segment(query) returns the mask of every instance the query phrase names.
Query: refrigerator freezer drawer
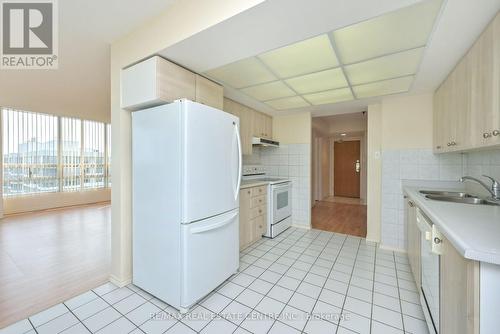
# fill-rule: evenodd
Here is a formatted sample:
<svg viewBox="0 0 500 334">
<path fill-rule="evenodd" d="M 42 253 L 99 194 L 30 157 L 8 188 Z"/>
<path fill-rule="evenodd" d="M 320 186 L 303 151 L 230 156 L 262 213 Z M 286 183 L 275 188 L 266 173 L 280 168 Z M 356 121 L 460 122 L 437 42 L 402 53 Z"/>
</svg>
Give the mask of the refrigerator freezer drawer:
<svg viewBox="0 0 500 334">
<path fill-rule="evenodd" d="M 194 223 L 182 225 L 181 229 L 182 241 L 182 272 L 181 307 L 186 308 L 190 307 L 217 287 L 233 274 L 237 272 L 239 265 L 239 210 L 238 209 Z"/>
</svg>

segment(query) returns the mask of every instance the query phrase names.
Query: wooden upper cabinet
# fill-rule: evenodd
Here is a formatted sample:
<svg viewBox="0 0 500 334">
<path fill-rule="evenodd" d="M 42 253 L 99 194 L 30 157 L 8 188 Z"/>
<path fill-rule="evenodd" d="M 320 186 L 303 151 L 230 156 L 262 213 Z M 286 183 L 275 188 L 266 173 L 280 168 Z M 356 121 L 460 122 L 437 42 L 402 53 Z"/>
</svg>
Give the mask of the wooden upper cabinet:
<svg viewBox="0 0 500 334">
<path fill-rule="evenodd" d="M 500 144 L 500 12 L 487 27 L 465 56 L 461 60 L 447 78 L 436 91 L 434 98 L 434 151 L 437 153 L 486 147 Z"/>
<path fill-rule="evenodd" d="M 272 117 L 262 113 L 255 111 L 254 110 L 253 119 L 253 135 L 256 137 L 264 138 L 268 139 L 272 139 Z"/>
<path fill-rule="evenodd" d="M 227 98 L 223 98 L 223 110 L 236 116 L 240 119 L 240 125 L 239 125 L 242 150 L 243 155 L 252 155 L 252 120 L 251 115 L 252 111 L 247 107 Z"/>
<path fill-rule="evenodd" d="M 470 77 L 471 92 L 472 130 L 474 137 L 474 142 L 475 146 L 481 147 L 500 144 L 500 68 L 500 13 L 495 18 L 488 26 L 473 46 L 466 56 Z"/>
<path fill-rule="evenodd" d="M 133 111 L 172 102 L 179 99 L 184 98 L 223 110 L 223 87 L 218 84 L 179 66 L 159 56 L 155 56 L 123 70 L 121 77 L 121 108 Z"/>
<path fill-rule="evenodd" d="M 133 111 L 171 102 L 177 99 L 184 98 L 195 100 L 196 94 L 196 75 L 189 71 L 158 56 L 154 56 L 144 61 L 123 70 L 121 76 L 121 108 Z"/>
<path fill-rule="evenodd" d="M 223 110 L 223 87 L 220 85 L 200 75 L 196 75 L 196 102 L 198 102 L 218 109 Z"/>
</svg>

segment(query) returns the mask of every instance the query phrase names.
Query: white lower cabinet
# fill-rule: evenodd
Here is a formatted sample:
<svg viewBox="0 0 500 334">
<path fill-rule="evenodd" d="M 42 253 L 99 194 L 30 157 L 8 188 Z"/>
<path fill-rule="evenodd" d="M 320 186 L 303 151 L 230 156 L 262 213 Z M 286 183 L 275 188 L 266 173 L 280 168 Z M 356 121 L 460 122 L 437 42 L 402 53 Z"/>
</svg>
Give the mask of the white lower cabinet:
<svg viewBox="0 0 500 334">
<path fill-rule="evenodd" d="M 450 241 L 443 237 L 441 241 L 441 251 L 439 262 L 439 334 L 482 334 L 498 333 L 490 328 L 500 328 L 500 317 L 498 311 L 500 307 L 500 290 L 498 282 L 500 282 L 500 267 L 466 259 L 456 250 Z M 411 199 L 406 198 L 406 207 L 407 250 L 410 266 L 420 294 L 422 281 L 422 265 L 421 248 L 423 236 L 417 225 L 417 207 Z M 492 308 L 496 309 L 496 316 L 491 316 Z M 489 300 L 487 305 L 483 300 Z M 426 307 L 425 303 L 422 307 Z"/>
</svg>

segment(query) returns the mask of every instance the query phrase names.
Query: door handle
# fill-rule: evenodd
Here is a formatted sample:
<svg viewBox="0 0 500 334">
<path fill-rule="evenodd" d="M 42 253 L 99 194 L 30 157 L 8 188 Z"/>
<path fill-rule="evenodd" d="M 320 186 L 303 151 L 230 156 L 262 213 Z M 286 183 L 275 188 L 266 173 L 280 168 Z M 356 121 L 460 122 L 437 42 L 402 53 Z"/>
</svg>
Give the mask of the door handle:
<svg viewBox="0 0 500 334">
<path fill-rule="evenodd" d="M 356 173 L 359 173 L 360 171 L 360 162 L 361 161 L 357 160 L 356 159 L 355 168 Z"/>
</svg>

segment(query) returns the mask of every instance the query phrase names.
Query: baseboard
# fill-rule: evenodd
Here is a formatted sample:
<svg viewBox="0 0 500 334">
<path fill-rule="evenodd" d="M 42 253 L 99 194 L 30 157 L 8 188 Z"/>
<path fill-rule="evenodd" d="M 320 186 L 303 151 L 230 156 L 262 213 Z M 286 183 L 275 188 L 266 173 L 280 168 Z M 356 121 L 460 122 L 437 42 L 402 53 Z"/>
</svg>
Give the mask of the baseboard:
<svg viewBox="0 0 500 334">
<path fill-rule="evenodd" d="M 115 276 L 114 275 L 110 275 L 109 280 L 112 283 L 118 286 L 119 287 L 123 287 L 132 283 L 132 278 L 124 279 L 126 280 L 121 280 Z"/>
<path fill-rule="evenodd" d="M 296 224 L 293 224 L 290 226 L 303 229 L 310 230 L 311 228 L 310 224 L 309 226 L 308 226 Z"/>
<path fill-rule="evenodd" d="M 406 250 L 389 246 L 383 245 L 384 244 L 379 244 L 379 248 L 383 250 L 394 251 L 394 252 L 403 253 L 407 254 Z"/>
</svg>

